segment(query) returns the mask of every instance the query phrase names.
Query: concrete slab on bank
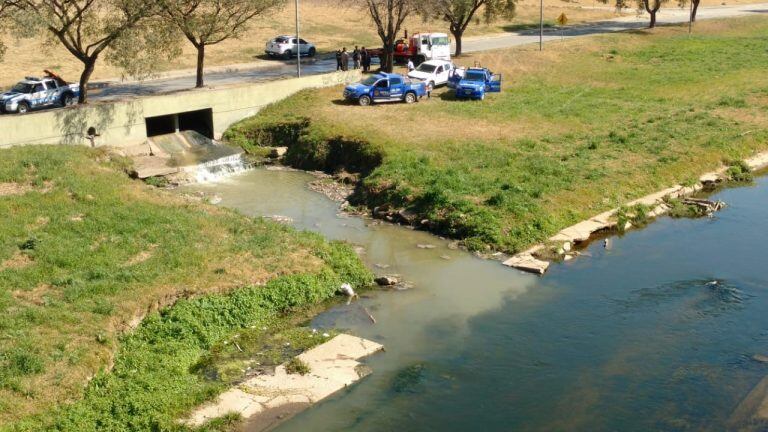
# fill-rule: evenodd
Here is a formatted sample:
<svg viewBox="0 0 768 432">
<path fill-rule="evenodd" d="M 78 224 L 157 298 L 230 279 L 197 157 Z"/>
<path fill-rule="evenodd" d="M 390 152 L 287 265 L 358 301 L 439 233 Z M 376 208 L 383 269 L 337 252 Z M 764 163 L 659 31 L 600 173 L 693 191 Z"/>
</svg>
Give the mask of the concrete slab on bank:
<svg viewBox="0 0 768 432">
<path fill-rule="evenodd" d="M 286 417 L 294 414 L 367 376 L 369 372 L 358 360 L 382 350 L 383 346 L 372 341 L 349 335 L 342 334 L 296 357 L 310 367 L 310 372 L 304 375 L 287 373 L 285 364 L 278 366 L 273 375 L 259 375 L 220 395 L 217 400 L 194 411 L 184 422 L 191 426 L 199 426 L 213 419 L 218 418 L 230 413 L 239 413 L 242 418 L 249 422 L 249 430 L 253 431 L 267 429 Z"/>
</svg>

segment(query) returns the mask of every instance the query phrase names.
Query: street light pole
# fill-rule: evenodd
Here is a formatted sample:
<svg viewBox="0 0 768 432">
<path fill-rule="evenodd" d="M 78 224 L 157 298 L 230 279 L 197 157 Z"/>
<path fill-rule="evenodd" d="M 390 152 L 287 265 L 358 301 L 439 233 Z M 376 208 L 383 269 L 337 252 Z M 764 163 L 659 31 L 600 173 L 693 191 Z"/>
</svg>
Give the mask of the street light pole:
<svg viewBox="0 0 768 432">
<path fill-rule="evenodd" d="M 540 0 L 540 35 L 539 33 L 540 39 L 540 51 L 544 50 L 543 49 L 543 0 Z"/>
<path fill-rule="evenodd" d="M 299 31 L 300 33 L 299 22 L 299 0 L 295 0 L 295 21 L 297 44 L 297 48 L 298 46 L 297 53 L 297 77 L 301 77 L 301 41 Z"/>
</svg>

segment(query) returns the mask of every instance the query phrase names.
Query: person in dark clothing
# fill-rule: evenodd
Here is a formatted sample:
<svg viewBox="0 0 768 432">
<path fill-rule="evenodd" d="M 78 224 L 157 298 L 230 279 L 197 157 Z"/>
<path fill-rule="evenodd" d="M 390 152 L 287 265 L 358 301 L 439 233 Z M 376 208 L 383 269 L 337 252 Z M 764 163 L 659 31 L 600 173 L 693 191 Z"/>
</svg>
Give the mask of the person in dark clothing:
<svg viewBox="0 0 768 432">
<path fill-rule="evenodd" d="M 341 52 L 341 70 L 346 71 L 348 70 L 349 66 L 349 54 L 346 49 L 346 47 L 344 47 Z"/>
<path fill-rule="evenodd" d="M 363 71 L 364 72 L 368 72 L 370 68 L 371 58 L 370 60 L 370 55 L 366 48 L 362 47 L 360 55 L 361 55 L 361 63 Z"/>
<path fill-rule="evenodd" d="M 356 45 L 352 53 L 353 67 L 355 69 L 360 69 L 361 64 L 360 51 Z"/>
<path fill-rule="evenodd" d="M 337 50 L 335 54 L 336 58 L 337 65 L 336 69 L 337 71 L 342 70 L 342 54 L 341 50 Z"/>
</svg>

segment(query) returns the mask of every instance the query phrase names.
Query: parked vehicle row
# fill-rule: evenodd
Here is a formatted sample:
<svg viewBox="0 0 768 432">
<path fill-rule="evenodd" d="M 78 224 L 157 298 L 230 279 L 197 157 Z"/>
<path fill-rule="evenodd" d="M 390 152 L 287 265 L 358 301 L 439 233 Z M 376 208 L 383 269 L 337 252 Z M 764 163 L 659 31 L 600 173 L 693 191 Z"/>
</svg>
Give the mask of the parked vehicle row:
<svg viewBox="0 0 768 432">
<path fill-rule="evenodd" d="M 46 71 L 46 77 L 42 79 L 31 77 L 27 77 L 15 85 L 7 92 L 0 94 L 0 113 L 15 113 L 24 114 L 30 111 L 38 109 L 58 106 L 62 107 L 75 105 L 80 92 L 79 84 L 69 84 L 51 71 Z"/>
</svg>

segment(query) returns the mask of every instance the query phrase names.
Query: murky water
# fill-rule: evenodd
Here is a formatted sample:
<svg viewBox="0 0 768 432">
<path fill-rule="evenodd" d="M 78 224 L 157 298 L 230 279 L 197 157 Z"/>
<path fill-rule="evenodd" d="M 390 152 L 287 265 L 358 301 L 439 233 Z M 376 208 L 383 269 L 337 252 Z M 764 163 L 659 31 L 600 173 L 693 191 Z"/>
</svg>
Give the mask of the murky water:
<svg viewBox="0 0 768 432">
<path fill-rule="evenodd" d="M 314 325 L 347 329 L 352 333 L 384 343 L 386 351 L 367 360 L 375 372 L 359 384 L 279 426 L 278 431 L 510 431 L 647 431 L 730 430 L 730 414 L 754 385 L 768 373 L 768 365 L 751 359 L 754 354 L 768 354 L 768 229 L 768 181 L 762 179 L 757 186 L 723 191 L 717 195 L 731 206 L 713 219 L 687 220 L 662 219 L 646 228 L 612 240 L 610 250 L 597 243 L 587 249 L 588 257 L 553 266 L 544 279 L 524 274 L 447 247 L 447 243 L 428 234 L 337 215 L 336 204 L 305 188 L 310 177 L 302 173 L 258 170 L 215 184 L 194 187 L 220 194 L 223 204 L 253 215 L 282 215 L 292 217 L 299 228 L 318 231 L 331 238 L 348 240 L 366 247 L 366 259 L 379 274 L 400 274 L 416 287 L 405 291 L 382 291 L 349 306 L 339 306 L 317 317 Z M 360 307 L 366 305 L 378 322 L 373 325 Z M 435 249 L 419 249 L 417 244 L 432 244 Z"/>
</svg>

